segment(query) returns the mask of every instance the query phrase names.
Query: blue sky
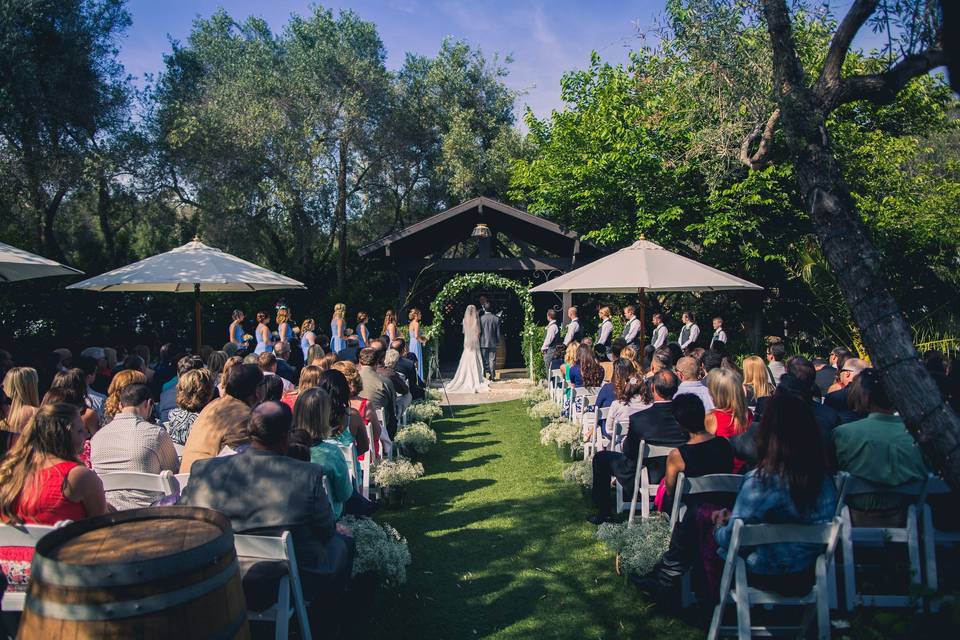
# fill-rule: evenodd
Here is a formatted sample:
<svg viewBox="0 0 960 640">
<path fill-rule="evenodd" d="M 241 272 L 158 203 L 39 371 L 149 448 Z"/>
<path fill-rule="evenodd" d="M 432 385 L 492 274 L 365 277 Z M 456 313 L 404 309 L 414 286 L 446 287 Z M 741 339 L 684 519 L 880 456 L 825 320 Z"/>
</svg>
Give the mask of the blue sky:
<svg viewBox="0 0 960 640">
<path fill-rule="evenodd" d="M 663 7 L 663 0 L 612 1 L 545 0 L 537 2 L 510 1 L 408 0 L 338 0 L 319 3 L 333 9 L 352 9 L 363 18 L 375 22 L 388 52 L 388 66 L 393 69 L 401 65 L 406 51 L 434 56 L 443 37 L 450 35 L 464 39 L 488 54 L 514 55 L 507 82 L 512 88 L 525 92 L 518 102 L 518 116 L 528 103 L 540 117 L 559 106 L 559 80 L 564 71 L 588 65 L 591 51 L 596 49 L 605 60 L 625 62 L 628 50 L 641 46 L 638 29 L 647 31 Z M 195 16 L 208 16 L 221 6 L 237 20 L 253 14 L 265 18 L 275 31 L 279 31 L 292 13 L 308 13 L 310 1 L 270 0 L 131 0 L 127 3 L 133 22 L 121 44 L 120 57 L 128 72 L 138 79 L 162 69 L 162 55 L 169 50 L 168 36 L 185 41 Z"/>
</svg>

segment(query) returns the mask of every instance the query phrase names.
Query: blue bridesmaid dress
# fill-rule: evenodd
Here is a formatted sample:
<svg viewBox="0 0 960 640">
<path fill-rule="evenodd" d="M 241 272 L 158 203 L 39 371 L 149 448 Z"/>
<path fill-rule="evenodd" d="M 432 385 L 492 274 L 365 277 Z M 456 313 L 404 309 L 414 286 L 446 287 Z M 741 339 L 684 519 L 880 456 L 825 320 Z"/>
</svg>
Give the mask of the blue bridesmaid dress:
<svg viewBox="0 0 960 640">
<path fill-rule="evenodd" d="M 416 354 L 417 358 L 417 366 L 418 374 L 421 380 L 424 380 L 423 369 L 424 365 L 423 358 L 423 346 L 419 340 L 419 328 L 415 333 L 414 330 L 409 330 L 409 352 Z"/>
</svg>

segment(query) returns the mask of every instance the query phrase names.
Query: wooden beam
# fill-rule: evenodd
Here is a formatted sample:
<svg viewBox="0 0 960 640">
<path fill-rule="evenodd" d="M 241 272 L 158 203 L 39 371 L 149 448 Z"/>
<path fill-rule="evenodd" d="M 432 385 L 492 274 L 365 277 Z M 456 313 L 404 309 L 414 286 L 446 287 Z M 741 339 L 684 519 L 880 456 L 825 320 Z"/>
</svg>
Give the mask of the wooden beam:
<svg viewBox="0 0 960 640">
<path fill-rule="evenodd" d="M 509 258 L 445 258 L 437 260 L 411 260 L 398 263 L 398 267 L 401 266 L 413 272 L 418 272 L 425 267 L 432 264 L 436 271 L 451 272 L 520 271 L 552 270 L 565 271 L 569 266 L 569 262 L 564 259 L 542 256 Z"/>
</svg>

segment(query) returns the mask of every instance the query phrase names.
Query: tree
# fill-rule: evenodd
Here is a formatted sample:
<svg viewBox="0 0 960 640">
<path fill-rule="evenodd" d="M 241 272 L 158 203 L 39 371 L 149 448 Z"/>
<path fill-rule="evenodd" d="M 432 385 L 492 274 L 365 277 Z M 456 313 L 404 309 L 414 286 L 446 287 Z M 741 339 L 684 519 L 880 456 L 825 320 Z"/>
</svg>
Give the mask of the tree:
<svg viewBox="0 0 960 640">
<path fill-rule="evenodd" d="M 32 243 L 49 256 L 63 260 L 65 254 L 56 236 L 56 220 L 66 199 L 83 181 L 88 161 L 98 162 L 105 136 L 124 124 L 129 115 L 129 90 L 116 56 L 116 40 L 130 22 L 121 0 L 38 0 L 31 2 L 7 2 L 0 4 L 0 143 L 0 165 L 13 210 L 23 213 L 26 227 L 32 230 Z"/>
<path fill-rule="evenodd" d="M 795 181 L 824 253 L 876 367 L 884 373 L 884 387 L 925 453 L 955 490 L 960 490 L 960 418 L 944 401 L 934 380 L 921 364 L 907 323 L 882 277 L 880 255 L 864 227 L 827 134 L 827 119 L 842 106 L 860 102 L 888 105 L 911 80 L 947 63 L 940 39 L 938 10 L 931 2 L 905 2 L 883 7 L 886 12 L 902 10 L 903 37 L 900 52 L 889 51 L 891 61 L 885 70 L 866 74 L 844 74 L 844 64 L 856 34 L 878 11 L 879 0 L 855 0 L 835 31 L 818 72 L 806 69 L 798 55 L 793 32 L 793 18 L 785 0 L 762 0 L 761 4 L 771 43 L 774 90 L 779 108 L 771 114 L 759 137 L 761 146 L 751 153 L 748 146 L 743 158 L 752 168 L 768 160 L 775 126 L 783 133 L 782 145 L 793 162 Z"/>
</svg>

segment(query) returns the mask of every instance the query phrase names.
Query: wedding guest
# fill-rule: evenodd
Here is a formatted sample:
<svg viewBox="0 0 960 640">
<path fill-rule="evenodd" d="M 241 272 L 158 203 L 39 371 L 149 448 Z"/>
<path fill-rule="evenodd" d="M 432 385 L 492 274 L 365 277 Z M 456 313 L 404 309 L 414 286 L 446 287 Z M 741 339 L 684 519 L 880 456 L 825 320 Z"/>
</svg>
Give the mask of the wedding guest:
<svg viewBox="0 0 960 640">
<path fill-rule="evenodd" d="M 550 357 L 547 371 L 559 370 L 563 367 L 566 351 L 566 347 L 561 343 L 553 347 Z"/>
<path fill-rule="evenodd" d="M 399 338 L 391 342 L 390 348 L 396 350 L 401 356 L 394 366 L 397 371 L 405 377 L 413 399 L 414 400 L 424 399 L 425 395 L 425 387 L 423 382 L 417 374 L 417 370 L 413 362 L 404 357 L 407 353 L 405 340 Z"/>
<path fill-rule="evenodd" d="M 573 387 L 600 388 L 603 381 L 603 371 L 595 355 L 593 350 L 590 346 L 581 344 L 576 350 L 575 355 L 575 361 L 570 370 L 569 374 L 570 382 Z"/>
<path fill-rule="evenodd" d="M 683 357 L 678 360 L 676 364 L 675 371 L 680 381 L 675 397 L 687 394 L 694 395 L 700 399 L 705 411 L 711 411 L 714 407 L 713 400 L 708 389 L 699 378 L 699 373 L 697 361 L 691 357 Z"/>
<path fill-rule="evenodd" d="M 390 380 L 378 374 L 376 368 L 380 361 L 379 358 L 383 352 L 369 347 L 361 350 L 359 361 L 359 374 L 362 381 L 362 390 L 359 395 L 370 401 L 374 409 L 383 409 L 385 425 L 384 426 L 392 442 L 397 429 L 397 423 L 395 407 L 396 391 Z"/>
<path fill-rule="evenodd" d="M 396 403 L 398 413 L 402 415 L 405 410 L 412 402 L 412 395 L 411 390 L 403 375 L 398 372 L 397 368 L 397 363 L 401 360 L 400 353 L 394 349 L 388 349 L 384 355 L 383 364 L 377 367 L 377 373 L 389 379 L 393 384 L 397 394 Z"/>
<path fill-rule="evenodd" d="M 77 368 L 73 368 L 56 374 L 51 385 L 51 389 L 60 388 L 69 390 L 71 401 L 80 408 L 81 416 L 88 433 L 95 434 L 100 428 L 100 417 L 87 403 L 87 392 L 86 377 L 83 371 Z"/>
<path fill-rule="evenodd" d="M 363 421 L 364 425 L 369 425 L 373 436 L 373 443 L 377 448 L 377 455 L 380 456 L 381 425 L 376 413 L 376 407 L 368 400 L 360 396 L 364 386 L 357 367 L 350 361 L 337 361 L 332 368 L 342 373 L 347 381 L 351 408 L 357 412 Z"/>
<path fill-rule="evenodd" d="M 308 365 L 302 370 L 299 378 L 298 385 L 296 389 L 283 395 L 282 402 L 288 405 L 293 411 L 297 399 L 301 393 L 307 389 L 319 386 L 320 378 L 323 371 L 321 368 L 313 365 Z"/>
<path fill-rule="evenodd" d="M 812 362 L 816 371 L 816 378 L 815 382 L 817 391 L 817 396 L 822 398 L 826 393 L 835 380 L 837 371 L 834 367 L 830 365 L 826 359 L 820 358 L 814 358 Z"/>
<path fill-rule="evenodd" d="M 228 342 L 229 342 L 239 347 L 243 345 L 245 331 L 243 326 L 243 322 L 245 318 L 243 311 L 237 309 L 232 312 L 232 321 L 228 328 Z"/>
<path fill-rule="evenodd" d="M 694 315 L 688 311 L 683 311 L 682 316 L 683 326 L 680 333 L 679 340 L 679 345 L 686 353 L 695 347 L 699 338 L 700 331 L 699 327 L 695 323 Z"/>
<path fill-rule="evenodd" d="M 365 427 L 363 419 L 359 412 L 352 407 L 350 402 L 351 390 L 345 375 L 336 369 L 332 369 L 322 373 L 318 386 L 330 396 L 331 405 L 330 424 L 332 438 L 342 445 L 355 447 L 357 453 L 360 457 L 369 450 L 371 445 Z M 358 462 L 355 476 L 360 477 L 360 467 Z"/>
<path fill-rule="evenodd" d="M 611 404 L 605 424 L 601 426 L 601 433 L 607 439 L 613 436 L 615 424 L 628 424 L 631 415 L 650 407 L 654 401 L 649 387 L 629 361 L 623 360 L 616 368 L 615 380 L 613 384 L 614 398 Z M 617 432 L 621 438 L 625 436 L 624 429 L 621 429 Z"/>
<path fill-rule="evenodd" d="M 840 361 L 842 363 L 838 370 L 838 380 L 839 388 L 827 394 L 824 398 L 823 403 L 837 412 L 844 423 L 851 422 L 867 416 L 852 409 L 849 400 L 850 385 L 863 371 L 869 368 L 869 364 L 863 360 L 855 358 L 849 358 Z"/>
<path fill-rule="evenodd" d="M 354 492 L 347 464 L 336 440 L 332 439 L 330 422 L 331 410 L 331 402 L 329 394 L 321 388 L 315 387 L 305 391 L 297 400 L 293 413 L 293 429 L 308 431 L 311 437 L 310 458 L 311 462 L 322 467 L 324 477 L 329 480 L 331 491 L 329 498 L 335 519 L 340 519 L 344 505 Z"/>
<path fill-rule="evenodd" d="M 177 375 L 169 380 L 162 390 L 157 407 L 159 419 L 161 423 L 168 420 L 170 412 L 176 408 L 177 392 L 177 387 L 180 377 L 190 371 L 204 368 L 204 361 L 200 356 L 192 355 L 187 355 L 177 361 Z"/>
<path fill-rule="evenodd" d="M 110 422 L 120 410 L 120 394 L 123 388 L 132 384 L 146 384 L 146 377 L 142 372 L 133 370 L 124 370 L 117 373 L 111 381 L 106 400 L 104 404 L 104 422 Z"/>
<path fill-rule="evenodd" d="M 2 385 L 3 392 L 10 403 L 0 409 L 0 430 L 2 437 L 0 441 L 0 456 L 13 448 L 17 440 L 35 415 L 40 404 L 39 391 L 39 378 L 36 370 L 28 367 L 12 367 L 5 374 Z"/>
<path fill-rule="evenodd" d="M 323 347 L 318 342 L 309 348 L 305 362 L 306 365 L 318 365 L 320 361 L 326 353 Z"/>
<path fill-rule="evenodd" d="M 707 375 L 705 382 L 715 405 L 713 410 L 706 415 L 706 428 L 710 433 L 727 438 L 742 434 L 747 431 L 753 421 L 753 413 L 747 408 L 742 379 L 735 373 L 721 368 L 715 368 Z M 746 463 L 744 459 L 737 458 L 734 462 L 734 472 L 739 473 Z"/>
<path fill-rule="evenodd" d="M 215 383 L 218 382 L 223 371 L 225 365 L 229 357 L 226 352 L 222 351 L 214 351 L 206 361 L 206 368 L 211 373 L 212 379 Z"/>
<path fill-rule="evenodd" d="M 106 399 L 106 395 L 95 390 L 91 386 L 95 380 L 98 368 L 97 361 L 90 357 L 81 355 L 77 360 L 77 367 L 83 371 L 87 389 L 86 398 L 88 406 L 97 412 L 101 425 L 104 421 L 104 406 Z M 138 356 L 131 356 L 127 359 L 134 358 L 139 361 Z"/>
<path fill-rule="evenodd" d="M 157 474 L 167 470 L 176 472 L 178 468 L 178 456 L 172 440 L 166 430 L 150 421 L 154 406 L 150 391 L 145 384 L 133 384 L 125 387 L 120 393 L 120 412 L 91 438 L 91 461 L 93 470 L 100 475 L 111 472 L 128 471 Z M 116 509 L 127 509 L 147 507 L 161 495 L 155 492 L 131 490 L 117 490 L 107 492 L 107 501 Z"/>
<path fill-rule="evenodd" d="M 786 349 L 784 344 L 778 341 L 773 343 L 768 346 L 766 351 L 767 361 L 767 367 L 769 370 L 770 377 L 774 386 L 778 385 L 781 378 L 786 371 L 785 366 L 783 362 L 785 358 Z"/>
<path fill-rule="evenodd" d="M 276 368 L 276 375 L 287 382 L 292 386 L 296 384 L 297 376 L 296 370 L 290 365 L 288 361 L 291 354 L 291 343 L 284 341 L 275 346 L 274 352 Z"/>
<path fill-rule="evenodd" d="M 187 372 L 179 378 L 176 390 L 176 408 L 170 411 L 167 420 L 162 423 L 176 445 L 185 446 L 189 432 L 202 409 L 212 400 L 214 389 L 212 372 L 206 369 L 196 369 Z"/>
<path fill-rule="evenodd" d="M 770 376 L 763 360 L 758 356 L 750 356 L 743 359 L 744 383 L 744 389 L 746 400 L 748 407 L 756 407 L 760 398 L 770 397 L 774 390 L 774 386 L 770 382 Z"/>
<path fill-rule="evenodd" d="M 262 353 L 257 358 L 257 363 L 264 377 L 271 376 L 275 376 L 280 379 L 282 388 L 282 393 L 287 393 L 293 391 L 294 387 L 293 383 L 288 380 L 282 378 L 277 374 L 278 368 L 276 353 Z M 280 347 L 277 344 L 275 350 Z"/>
</svg>

